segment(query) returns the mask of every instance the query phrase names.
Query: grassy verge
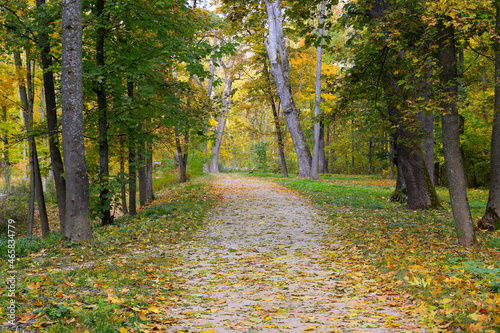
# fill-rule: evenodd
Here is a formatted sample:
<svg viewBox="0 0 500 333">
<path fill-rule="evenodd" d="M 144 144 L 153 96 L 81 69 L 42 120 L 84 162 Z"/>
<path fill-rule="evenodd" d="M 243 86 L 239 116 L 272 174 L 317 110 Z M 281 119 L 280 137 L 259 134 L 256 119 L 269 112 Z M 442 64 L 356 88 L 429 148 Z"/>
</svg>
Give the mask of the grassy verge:
<svg viewBox="0 0 500 333">
<path fill-rule="evenodd" d="M 17 285 L 16 302 L 19 328 L 28 332 L 138 332 L 152 329 L 151 315 L 160 318 L 164 325 L 173 319 L 160 312 L 160 304 L 179 302 L 176 281 L 183 278 L 175 275 L 175 267 L 182 263 L 175 253 L 177 248 L 194 237 L 202 226 L 205 213 L 213 207 L 217 196 L 207 184 L 199 182 L 192 184 L 171 186 L 154 203 L 140 211 L 136 217 L 125 217 L 115 220 L 116 224 L 106 227 L 94 227 L 94 241 L 90 243 L 73 244 L 55 236 L 44 241 L 36 240 L 19 240 L 18 244 L 26 242 L 34 245 L 23 246 L 15 263 Z M 2 302 L 2 318 L 6 318 L 5 305 L 9 301 L 7 291 L 2 287 L 0 294 Z M 0 277 L 5 281 L 8 269 L 6 260 L 1 258 Z M 7 333 L 11 330 L 4 328 Z"/>
<path fill-rule="evenodd" d="M 343 176 L 329 176 L 318 182 L 301 179 L 275 179 L 277 183 L 293 189 L 310 198 L 326 213 L 336 228 L 332 235 L 332 240 L 339 239 L 357 249 L 383 274 L 389 277 L 396 286 L 410 292 L 417 303 L 416 311 L 434 331 L 451 332 L 500 332 L 500 233 L 477 232 L 480 248 L 476 250 L 459 248 L 456 244 L 456 239 L 447 190 L 442 188 L 437 191 L 444 201 L 443 209 L 428 211 L 409 211 L 402 205 L 388 202 L 393 189 L 393 181 L 366 176 Z M 487 199 L 487 190 L 470 190 L 469 197 L 472 213 L 476 221 L 484 211 Z"/>
</svg>

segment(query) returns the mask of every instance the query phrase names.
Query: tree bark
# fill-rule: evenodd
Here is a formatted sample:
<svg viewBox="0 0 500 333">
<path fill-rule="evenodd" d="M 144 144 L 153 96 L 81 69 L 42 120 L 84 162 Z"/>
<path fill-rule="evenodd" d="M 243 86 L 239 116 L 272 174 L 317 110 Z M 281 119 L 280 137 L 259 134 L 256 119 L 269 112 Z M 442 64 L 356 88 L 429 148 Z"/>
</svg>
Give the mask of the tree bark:
<svg viewBox="0 0 500 333">
<path fill-rule="evenodd" d="M 264 73 L 266 81 L 266 88 L 262 90 L 268 95 L 273 115 L 275 126 L 276 133 L 279 152 L 279 160 L 281 164 L 284 177 L 288 179 L 288 173 L 286 161 L 284 152 L 284 148 L 283 135 L 281 129 L 281 124 L 279 118 L 279 111 L 276 106 L 275 100 L 271 88 L 271 79 L 268 64 L 264 59 L 263 69 L 264 67 Z"/>
<path fill-rule="evenodd" d="M 128 215 L 128 212 L 126 196 L 126 188 L 125 167 L 125 145 L 124 138 L 120 136 L 120 154 L 119 152 L 120 173 L 121 196 L 122 210 L 123 214 Z"/>
<path fill-rule="evenodd" d="M 53 172 L 58 208 L 58 214 L 61 233 L 65 236 L 66 187 L 64 175 L 64 167 L 59 145 L 57 110 L 54 76 L 52 69 L 53 63 L 51 55 L 51 46 L 49 42 L 49 34 L 47 30 L 43 29 L 39 32 L 38 43 L 41 50 L 41 60 L 43 71 L 43 80 L 45 92 L 45 99 L 48 135 L 49 147 L 52 171 Z M 39 10 L 43 10 L 45 4 L 45 0 L 36 0 L 36 5 Z M 49 23 L 44 19 L 40 22 L 40 26 L 47 27 Z"/>
<path fill-rule="evenodd" d="M 455 45 L 455 34 L 453 25 L 446 26 L 445 18 L 441 17 L 437 22 L 439 45 L 439 66 L 443 68 L 440 76 L 440 80 L 443 87 L 443 92 L 447 94 L 446 99 L 442 102 L 443 114 L 441 117 L 442 123 L 442 127 L 443 145 L 447 177 L 449 181 L 449 190 L 452 208 L 458 239 L 458 243 L 465 246 L 472 246 L 476 245 L 476 239 L 473 226 L 466 189 L 467 188 L 462 157 L 460 150 L 459 127 L 459 121 L 458 112 L 455 100 L 458 94 L 457 69 L 457 65 Z"/>
<path fill-rule="evenodd" d="M 310 177 L 314 180 L 318 180 L 319 178 L 318 172 L 319 170 L 318 164 L 319 166 L 320 145 L 321 127 L 320 121 L 317 119 L 321 113 L 321 80 L 322 58 L 322 50 L 325 14 L 326 8 L 326 1 L 322 1 L 321 4 L 320 14 L 318 26 L 318 36 L 320 40 L 317 50 L 316 78 L 315 93 L 315 106 L 314 115 L 316 119 L 314 126 L 314 138 L 312 160 Z"/>
<path fill-rule="evenodd" d="M 85 157 L 85 151 L 83 125 L 82 56 L 82 9 L 81 0 L 63 0 L 62 5 L 62 121 L 64 162 L 66 185 L 66 237 L 70 240 L 92 240 L 90 221 L 89 182 Z"/>
<path fill-rule="evenodd" d="M 129 140 L 129 162 L 128 160 L 129 166 L 129 214 L 134 217 L 137 213 L 136 207 L 137 183 L 136 168 L 137 170 L 137 158 L 135 149 L 135 143 L 132 137 Z"/>
<path fill-rule="evenodd" d="M 224 81 L 225 85 L 222 97 L 222 107 L 221 114 L 218 119 L 217 131 L 216 136 L 216 141 L 212 149 L 212 158 L 210 162 L 210 173 L 219 173 L 219 159 L 220 149 L 222 141 L 227 117 L 229 110 L 231 95 L 233 80 L 231 74 L 226 70 L 225 80 Z M 228 66 L 229 68 L 233 66 Z"/>
<path fill-rule="evenodd" d="M 3 137 L 3 160 L 2 160 L 4 172 L 4 177 L 5 189 L 7 195 L 10 191 L 10 169 L 9 146 L 9 142 L 8 133 L 5 131 L 6 132 L 2 133 Z M 7 121 L 7 108 L 4 104 L 2 107 L 2 119 L 5 124 Z"/>
<path fill-rule="evenodd" d="M 290 82 L 289 71 L 289 59 L 284 37 L 283 32 L 283 18 L 280 7 L 281 0 L 273 1 L 265 0 L 268 16 L 269 36 L 265 43 L 266 48 L 270 63 L 270 71 L 273 76 L 284 113 L 295 150 L 299 166 L 299 178 L 303 178 L 310 177 L 312 157 L 310 150 L 300 123 L 299 113 L 294 103 Z"/>
<path fill-rule="evenodd" d="M 129 214 L 134 217 L 137 213 L 136 208 L 136 201 L 137 181 L 136 176 L 137 162 L 136 151 L 135 138 L 133 134 L 129 134 L 128 139 L 128 144 L 129 154 L 128 158 L 129 172 Z M 128 97 L 132 100 L 134 99 L 134 85 L 132 81 L 128 79 L 127 84 Z"/>
<path fill-rule="evenodd" d="M 146 181 L 147 183 L 146 174 L 146 155 L 144 142 L 139 139 L 139 147 L 137 155 L 138 166 L 137 168 L 138 172 L 139 190 L 139 197 L 140 207 L 146 206 L 147 202 L 147 186 Z M 142 130 L 143 126 L 138 127 Z"/>
<path fill-rule="evenodd" d="M 426 209 L 435 208 L 440 206 L 440 201 L 435 190 L 430 174 L 429 174 L 423 152 L 418 146 L 416 148 L 415 138 L 414 134 L 408 129 L 406 125 L 401 123 L 402 115 L 401 111 L 396 106 L 390 105 L 389 112 L 393 126 L 397 128 L 395 135 L 395 149 L 397 153 L 398 163 L 398 176 L 401 171 L 406 185 L 407 196 L 406 207 L 413 210 L 420 209 Z"/>
<path fill-rule="evenodd" d="M 288 178 L 288 173 L 286 161 L 284 151 L 284 146 L 281 129 L 281 126 L 278 113 L 274 99 L 272 95 L 270 95 L 270 101 L 274 120 L 275 124 L 277 138 L 279 151 L 279 158 L 282 168 L 283 174 L 285 178 Z"/>
<path fill-rule="evenodd" d="M 484 216 L 479 220 L 478 225 L 479 228 L 493 231 L 500 229 L 500 48 L 497 41 L 495 48 L 495 101 L 492 136 L 491 141 L 491 150 L 490 165 L 491 173 L 489 195 L 486 210 Z M 496 1 L 496 18 L 495 31 L 500 34 L 500 1 Z"/>
<path fill-rule="evenodd" d="M 147 159 L 147 164 L 146 185 L 146 192 L 147 202 L 150 203 L 154 201 L 155 197 L 153 187 L 153 153 L 152 142 L 148 140 L 147 145 L 148 154 Z"/>
<path fill-rule="evenodd" d="M 394 193 L 391 195 L 390 200 L 392 202 L 406 203 L 406 197 L 407 193 L 406 189 L 406 185 L 404 181 L 404 176 L 403 171 L 401 166 L 399 165 L 397 156 L 393 158 L 394 164 L 397 167 L 396 185 Z"/>
<path fill-rule="evenodd" d="M 112 223 L 114 218 L 111 214 L 111 198 L 109 198 L 109 153 L 108 134 L 107 103 L 105 87 L 106 81 L 105 60 L 105 54 L 104 50 L 106 34 L 104 11 L 105 0 L 97 0 L 96 7 L 96 13 L 99 23 L 99 27 L 97 30 L 96 53 L 96 64 L 100 71 L 101 78 L 96 82 L 97 86 L 96 90 L 98 111 L 99 117 L 98 122 L 99 126 L 99 159 L 100 205 L 102 225 L 107 225 Z"/>
<path fill-rule="evenodd" d="M 185 130 L 184 135 L 184 144 L 181 143 L 181 139 L 179 131 L 179 126 L 175 126 L 175 136 L 176 148 L 178 156 L 178 160 L 180 176 L 180 183 L 184 183 L 187 182 L 187 161 L 188 157 L 187 150 L 187 146 L 189 142 L 189 134 L 188 130 Z"/>
<path fill-rule="evenodd" d="M 432 111 L 427 114 L 420 112 L 417 117 L 422 126 L 424 133 L 424 137 L 422 140 L 421 148 L 424 154 L 425 163 L 434 186 L 434 169 L 434 136 L 433 115 Z"/>
<path fill-rule="evenodd" d="M 320 122 L 320 127 L 319 148 L 319 155 L 318 170 L 320 174 L 323 174 L 328 173 L 328 161 L 326 157 L 325 146 L 325 127 L 323 122 Z"/>
</svg>

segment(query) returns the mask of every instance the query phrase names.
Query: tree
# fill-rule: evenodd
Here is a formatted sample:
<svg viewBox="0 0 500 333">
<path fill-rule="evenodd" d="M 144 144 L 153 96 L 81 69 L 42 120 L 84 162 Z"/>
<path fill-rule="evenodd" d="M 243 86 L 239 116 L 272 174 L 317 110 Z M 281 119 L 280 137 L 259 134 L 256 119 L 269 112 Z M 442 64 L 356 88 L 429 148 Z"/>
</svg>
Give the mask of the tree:
<svg viewBox="0 0 500 333">
<path fill-rule="evenodd" d="M 412 110 L 408 101 L 417 100 L 425 93 L 416 87 L 415 78 L 410 75 L 406 77 L 398 74 L 408 66 L 411 42 L 407 40 L 399 41 L 399 35 L 403 35 L 398 29 L 397 33 L 392 34 L 392 21 L 388 21 L 388 17 L 398 11 L 388 1 L 382 0 L 369 2 L 371 6 L 368 10 L 371 25 L 379 24 L 381 38 L 376 42 L 373 57 L 376 53 L 380 60 L 378 76 L 382 82 L 384 96 L 388 111 L 388 118 L 391 122 L 397 159 L 398 173 L 402 174 L 401 178 L 406 185 L 407 193 L 407 208 L 412 209 L 426 209 L 438 207 L 440 203 L 427 167 L 422 147 L 426 139 L 425 135 L 430 133 L 424 129 L 424 122 L 419 120 L 420 110 Z M 419 19 L 414 16 L 409 16 L 416 28 L 420 28 Z"/>
<path fill-rule="evenodd" d="M 314 115 L 316 119 L 321 113 L 321 76 L 322 54 L 322 50 L 324 26 L 324 22 L 326 7 L 326 1 L 322 1 L 321 5 L 320 14 L 318 25 L 318 35 L 320 40 L 317 49 L 316 87 L 315 96 L 315 110 Z M 314 140 L 312 160 L 311 173 L 311 179 L 318 180 L 318 172 L 320 153 L 321 125 L 317 118 L 314 127 Z M 323 150 L 323 156 L 324 154 L 324 148 Z"/>
<path fill-rule="evenodd" d="M 212 148 L 212 157 L 210 163 L 210 173 L 219 173 L 219 155 L 228 113 L 229 113 L 232 88 L 234 80 L 234 76 L 233 72 L 236 59 L 233 57 L 229 60 L 227 65 L 222 61 L 219 62 L 224 70 L 224 89 L 222 93 L 222 105 L 221 112 L 217 120 L 217 125 L 215 143 Z"/>
<path fill-rule="evenodd" d="M 485 213 L 478 223 L 479 228 L 494 231 L 500 229 L 500 48 L 498 40 L 495 45 L 495 100 L 494 109 L 493 130 L 491 140 L 491 147 L 490 170 L 491 170 L 489 196 Z M 497 35 L 500 34 L 500 2 L 495 0 L 496 12 L 496 16 L 495 31 Z"/>
<path fill-rule="evenodd" d="M 66 221 L 65 236 L 70 240 L 92 240 L 92 234 L 90 223 L 89 181 L 85 156 L 83 117 L 82 43 L 82 7 L 81 0 L 63 0 L 62 7 L 62 127 L 64 162 L 66 185 Z"/>
<path fill-rule="evenodd" d="M 22 105 L 22 111 L 25 123 L 25 132 L 27 136 L 29 148 L 30 180 L 30 196 L 28 230 L 26 235 L 31 236 L 34 222 L 34 218 L 33 214 L 34 208 L 34 200 L 36 195 L 41 224 L 42 238 L 47 237 L 50 231 L 48 221 L 42 183 L 35 139 L 33 132 L 33 112 L 34 94 L 33 79 L 31 70 L 32 68 L 30 56 L 30 52 L 26 51 L 26 81 L 23 77 L 22 62 L 21 55 L 16 52 L 14 54 L 15 64 L 19 82 L 19 94 Z"/>
<path fill-rule="evenodd" d="M 281 0 L 271 2 L 266 0 L 265 1 L 268 17 L 268 24 L 269 34 L 265 44 L 270 63 L 270 71 L 275 81 L 278 93 L 293 143 L 296 152 L 299 165 L 299 178 L 310 177 L 312 156 L 310 150 L 300 123 L 299 114 L 294 102 L 290 84 L 289 71 L 289 62 L 288 53 L 285 40 L 283 33 L 283 17 L 280 6 Z"/>
<path fill-rule="evenodd" d="M 40 51 L 43 74 L 44 91 L 49 145 L 51 164 L 54 177 L 58 207 L 59 218 L 59 222 L 62 234 L 65 235 L 65 220 L 66 198 L 66 188 L 64 176 L 64 167 L 61 154 L 59 147 L 59 141 L 56 98 L 55 86 L 54 81 L 53 64 L 51 52 L 51 45 L 49 39 L 50 30 L 48 28 L 48 23 L 45 0 L 36 0 L 37 10 L 43 15 L 40 21 L 40 31 L 38 37 L 38 46 Z"/>
<path fill-rule="evenodd" d="M 439 64 L 442 68 L 440 76 L 443 92 L 447 95 L 442 103 L 443 113 L 441 117 L 443 137 L 443 145 L 446 170 L 449 181 L 449 190 L 454 220 L 458 238 L 458 243 L 467 246 L 475 246 L 476 240 L 466 191 L 467 184 L 460 147 L 459 128 L 459 119 L 456 99 L 458 94 L 457 69 L 457 64 L 455 42 L 455 29 L 446 16 L 440 16 L 437 24 L 439 47 L 438 55 Z"/>
<path fill-rule="evenodd" d="M 95 7 L 98 24 L 96 43 L 96 65 L 101 71 L 96 83 L 97 106 L 98 110 L 99 144 L 99 178 L 100 192 L 99 196 L 100 200 L 101 218 L 103 225 L 111 224 L 113 221 L 111 214 L 111 202 L 109 186 L 109 163 L 108 122 L 107 109 L 108 111 L 107 99 L 105 87 L 107 74 L 105 70 L 105 55 L 106 25 L 107 16 L 104 12 L 105 4 L 105 0 L 98 0 Z"/>
</svg>

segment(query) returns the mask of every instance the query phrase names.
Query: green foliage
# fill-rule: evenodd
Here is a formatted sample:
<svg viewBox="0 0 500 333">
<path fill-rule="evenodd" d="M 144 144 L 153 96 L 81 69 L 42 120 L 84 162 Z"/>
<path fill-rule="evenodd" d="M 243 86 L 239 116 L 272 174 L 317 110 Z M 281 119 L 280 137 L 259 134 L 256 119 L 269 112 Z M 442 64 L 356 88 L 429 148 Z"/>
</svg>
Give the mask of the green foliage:
<svg viewBox="0 0 500 333">
<path fill-rule="evenodd" d="M 28 237 L 24 237 L 20 236 L 16 237 L 15 248 L 16 254 L 16 258 L 21 258 L 29 256 L 31 254 L 36 253 L 44 249 L 56 249 L 61 246 L 64 241 L 60 233 L 58 232 L 51 232 L 47 238 L 43 239 L 34 236 Z M 0 258 L 8 259 L 8 238 L 3 233 L 0 239 Z"/>
<path fill-rule="evenodd" d="M 93 220 L 97 218 L 101 219 L 103 216 L 102 212 L 104 208 L 111 209 L 111 208 L 118 209 L 121 207 L 121 185 L 119 177 L 111 177 L 107 185 L 108 192 L 106 198 L 108 200 L 106 206 L 104 207 L 100 199 L 100 193 L 103 188 L 103 186 L 96 181 L 90 183 L 90 201 L 91 219 Z M 113 215 L 113 212 L 110 213 Z"/>
<path fill-rule="evenodd" d="M 268 148 L 268 144 L 269 143 L 261 141 L 263 142 L 255 142 L 252 146 L 252 150 L 253 150 L 256 157 L 256 169 L 260 171 L 267 171 L 269 167 L 268 162 L 267 152 Z"/>
<path fill-rule="evenodd" d="M 201 176 L 203 173 L 203 168 L 205 164 L 206 163 L 210 161 L 210 157 L 206 157 L 204 153 L 200 151 L 197 150 L 191 153 L 190 154 L 188 160 L 188 173 L 190 177 L 191 178 L 195 178 Z"/>
<path fill-rule="evenodd" d="M 12 186 L 8 195 L 0 197 L 0 234 L 2 235 L 7 232 L 7 221 L 12 218 L 16 223 L 16 234 L 25 233 L 28 219 L 28 208 L 30 192 L 29 182 L 25 181 L 18 185 Z"/>
</svg>

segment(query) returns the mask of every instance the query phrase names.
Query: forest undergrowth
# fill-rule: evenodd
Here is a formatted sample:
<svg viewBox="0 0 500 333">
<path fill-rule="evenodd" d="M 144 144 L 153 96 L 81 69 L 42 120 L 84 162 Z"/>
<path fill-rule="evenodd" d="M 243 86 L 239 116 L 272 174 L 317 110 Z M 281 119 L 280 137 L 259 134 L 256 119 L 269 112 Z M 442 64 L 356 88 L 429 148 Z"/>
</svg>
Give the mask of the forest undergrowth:
<svg viewBox="0 0 500 333">
<path fill-rule="evenodd" d="M 176 255 L 176 248 L 193 237 L 202 226 L 204 217 L 218 197 L 205 182 L 196 182 L 185 185 L 173 185 L 159 195 L 157 200 L 143 209 L 134 217 L 127 216 L 116 219 L 114 224 L 106 227 L 93 226 L 94 242 L 77 244 L 66 241 L 55 233 L 45 240 L 18 240 L 19 251 L 15 262 L 17 329 L 22 332 L 98 332 L 102 333 L 121 332 L 152 332 L 157 323 L 168 324 L 170 318 L 152 320 L 150 316 L 159 314 L 158 303 L 173 303 L 180 302 L 174 280 L 183 278 L 175 276 L 175 269 L 179 264 Z M 6 288 L 2 284 L 0 291 L 2 305 L 0 332 L 13 332 L 16 328 L 7 324 L 5 304 L 9 301 Z M 2 246 L 0 277 L 5 282 L 8 270 L 8 263 Z"/>
<path fill-rule="evenodd" d="M 391 286 L 412 293 L 416 306 L 415 312 L 435 331 L 446 332 L 500 332 L 500 234 L 476 230 L 479 245 L 477 249 L 463 248 L 457 245 L 456 238 L 447 189 L 438 187 L 438 194 L 443 200 L 443 209 L 424 211 L 409 211 L 401 204 L 389 202 L 394 186 L 394 181 L 370 176 L 326 175 L 318 182 L 305 179 L 274 179 L 277 183 L 296 190 L 313 201 L 337 228 L 338 233 L 333 234 L 331 239 L 332 245 L 338 240 L 351 245 L 380 271 L 391 282 Z M 473 217 L 476 222 L 484 212 L 487 199 L 487 190 L 469 189 L 468 194 Z M 269 177 L 268 173 L 255 175 Z M 351 247 L 339 251 L 352 251 Z"/>
</svg>

